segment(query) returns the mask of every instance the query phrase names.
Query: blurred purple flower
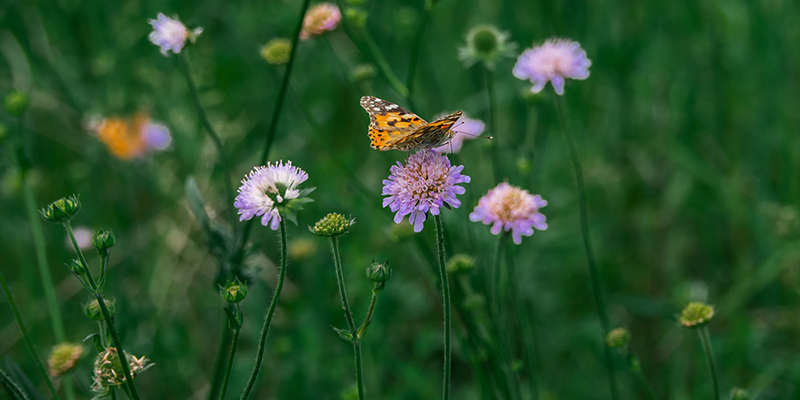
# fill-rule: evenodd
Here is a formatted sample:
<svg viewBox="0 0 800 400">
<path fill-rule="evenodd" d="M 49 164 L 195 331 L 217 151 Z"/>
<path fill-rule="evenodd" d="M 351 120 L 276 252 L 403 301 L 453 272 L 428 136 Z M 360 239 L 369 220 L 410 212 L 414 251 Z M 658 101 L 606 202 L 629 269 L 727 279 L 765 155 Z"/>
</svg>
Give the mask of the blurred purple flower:
<svg viewBox="0 0 800 400">
<path fill-rule="evenodd" d="M 529 79 L 533 85 L 531 91 L 536 94 L 543 89 L 546 83 L 550 81 L 558 95 L 562 95 L 566 78 L 581 80 L 588 78 L 591 62 L 584 51 L 577 42 L 566 39 L 548 39 L 541 45 L 524 51 L 519 57 L 513 71 L 514 76 L 520 79 Z"/>
<path fill-rule="evenodd" d="M 421 232 L 429 210 L 432 215 L 438 215 L 442 206 L 446 203 L 456 209 L 462 204 L 455 196 L 465 193 L 465 189 L 457 184 L 470 182 L 470 177 L 462 174 L 463 166 L 452 166 L 448 158 L 444 155 L 430 149 L 420 151 L 408 157 L 405 166 L 399 162 L 390 168 L 390 176 L 383 181 L 382 195 L 389 196 L 383 199 L 383 207 L 390 206 L 390 210 L 397 213 L 394 219 L 395 223 L 401 223 L 405 216 L 409 214 L 409 221 L 414 227 L 414 232 Z"/>
<path fill-rule="evenodd" d="M 262 226 L 269 226 L 273 230 L 277 230 L 282 217 L 279 211 L 279 207 L 283 209 L 293 200 L 299 199 L 311 190 L 306 189 L 302 191 L 298 189 L 299 185 L 308 179 L 308 174 L 302 170 L 292 165 L 290 161 L 285 164 L 281 161 L 273 165 L 269 163 L 265 166 L 256 167 L 243 179 L 234 204 L 240 215 L 240 221 L 249 220 L 256 216 L 260 216 Z"/>
<path fill-rule="evenodd" d="M 299 37 L 304 40 L 308 39 L 313 35 L 320 35 L 327 31 L 333 31 L 337 26 L 341 18 L 341 13 L 337 6 L 330 3 L 320 3 L 309 10 L 304 17 L 303 26 Z"/>
<path fill-rule="evenodd" d="M 452 153 L 454 154 L 459 152 L 465 140 L 471 140 L 480 136 L 483 132 L 485 128 L 485 124 L 480 120 L 468 118 L 464 113 L 454 125 L 452 130 L 457 133 L 448 143 L 433 149 L 441 153 Z M 440 114 L 434 118 L 434 120 L 439 119 L 447 114 Z"/>
<path fill-rule="evenodd" d="M 169 129 L 163 124 L 152 122 L 148 122 L 144 127 L 142 132 L 147 149 L 152 150 L 165 150 L 170 144 L 172 139 L 171 138 Z"/>
<path fill-rule="evenodd" d="M 469 217 L 471 221 L 480 221 L 488 225 L 492 224 L 491 233 L 495 235 L 499 234 L 501 230 L 512 232 L 513 239 L 516 244 L 521 244 L 521 236 L 532 236 L 535 228 L 541 230 L 547 230 L 546 217 L 538 210 L 547 205 L 547 201 L 543 200 L 540 195 L 532 195 L 527 191 L 504 182 L 492 189 L 480 199 L 479 203 Z"/>
<path fill-rule="evenodd" d="M 153 31 L 149 34 L 148 39 L 154 44 L 161 48 L 161 52 L 164 56 L 168 56 L 168 52 L 180 53 L 187 40 L 194 42 L 197 36 L 202 33 L 202 28 L 196 28 L 190 32 L 177 18 L 173 19 L 166 17 L 163 13 L 159 13 L 157 19 L 148 21 L 153 27 Z"/>
<path fill-rule="evenodd" d="M 82 227 L 75 227 L 73 231 L 78 247 L 82 250 L 86 250 L 92 248 L 92 244 L 93 232 L 90 228 Z M 65 243 L 68 248 L 73 248 L 73 244 L 69 235 L 65 236 Z"/>
</svg>

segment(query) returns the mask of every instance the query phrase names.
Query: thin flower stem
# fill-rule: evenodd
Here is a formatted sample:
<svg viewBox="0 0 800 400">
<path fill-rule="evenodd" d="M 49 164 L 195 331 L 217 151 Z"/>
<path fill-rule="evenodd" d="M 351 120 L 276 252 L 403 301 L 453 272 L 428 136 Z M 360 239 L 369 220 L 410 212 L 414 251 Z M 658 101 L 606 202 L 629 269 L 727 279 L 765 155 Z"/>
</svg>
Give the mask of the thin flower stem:
<svg viewBox="0 0 800 400">
<path fill-rule="evenodd" d="M 278 281 L 268 310 L 265 316 L 263 326 L 261 331 L 257 353 L 253 369 L 243 392 L 239 400 L 244 400 L 249 397 L 261 368 L 265 346 L 269 330 L 275 310 L 279 301 L 280 296 L 285 278 L 287 266 L 287 248 L 286 237 L 285 218 L 281 218 L 279 226 L 280 237 L 281 255 L 280 269 Z"/>
<path fill-rule="evenodd" d="M 491 293 L 492 297 L 492 304 L 491 306 L 492 314 L 496 316 L 500 316 L 500 301 L 501 269 L 501 262 L 503 246 L 505 241 L 506 233 L 504 232 L 498 236 L 497 244 L 495 249 L 491 273 L 492 273 L 492 289 Z"/>
<path fill-rule="evenodd" d="M 224 377 L 222 381 L 222 384 L 219 397 L 219 400 L 224 400 L 228 385 L 230 375 L 232 370 L 232 366 L 234 359 L 238 343 L 241 328 L 237 328 L 233 330 L 234 332 L 232 342 Z"/>
<path fill-rule="evenodd" d="M 63 225 L 80 260 L 81 264 L 85 270 L 90 283 L 90 287 L 94 290 L 97 290 L 97 285 L 95 282 L 90 269 L 86 260 L 78 244 L 76 239 L 70 222 L 66 220 Z"/>
<path fill-rule="evenodd" d="M 223 330 L 220 337 L 217 354 L 215 358 L 214 371 L 212 378 L 211 388 L 206 399 L 211 400 L 217 399 L 219 391 L 220 391 L 224 374 L 222 366 L 225 361 L 225 359 L 227 344 L 231 339 L 231 329 L 228 328 L 227 324 L 222 324 Z"/>
<path fill-rule="evenodd" d="M 704 351 L 708 364 L 712 379 L 714 392 L 714 400 L 720 400 L 720 396 L 717 372 L 716 364 L 714 358 L 707 326 L 703 326 L 698 332 L 703 346 Z"/>
<path fill-rule="evenodd" d="M 529 390 L 533 399 L 539 400 L 539 387 L 535 356 L 536 345 L 535 340 L 535 334 L 532 330 L 529 323 L 531 312 L 527 310 L 522 310 L 525 304 L 524 299 L 520 298 L 518 287 L 518 279 L 511 279 L 509 285 L 510 295 L 519 329 L 521 334 L 519 338 L 522 356 L 528 369 L 528 380 Z M 506 260 L 508 275 L 512 277 L 516 277 L 516 264 L 512 253 L 507 251 Z"/>
<path fill-rule="evenodd" d="M 496 100 L 494 86 L 494 78 L 492 72 L 489 67 L 484 64 L 483 67 L 485 74 L 486 89 L 488 109 L 488 115 L 487 122 L 489 134 L 494 138 L 491 144 L 491 154 L 492 168 L 494 181 L 500 180 L 501 175 L 499 159 L 499 154 L 496 126 Z"/>
<path fill-rule="evenodd" d="M 584 247 L 588 262 L 594 297 L 602 330 L 601 341 L 603 345 L 605 356 L 605 363 L 608 374 L 610 390 L 614 400 L 619 399 L 614 368 L 609 347 L 605 345 L 605 337 L 609 329 L 609 324 L 602 292 L 601 281 L 599 273 L 593 253 L 589 231 L 588 218 L 585 189 L 581 165 L 574 142 L 567 127 L 561 96 L 557 96 L 556 102 L 563 134 L 568 146 L 570 157 L 572 162 L 578 188 L 580 219 L 581 229 Z"/>
<path fill-rule="evenodd" d="M 0 284 L 11 307 L 13 313 L 28 349 L 37 367 L 54 399 L 59 400 L 60 398 L 52 382 L 48 373 L 38 355 L 35 345 L 31 339 L 23 321 L 17 305 L 7 284 L 4 274 L 0 270 Z"/>
<path fill-rule="evenodd" d="M 356 369 L 356 375 L 359 399 L 364 400 L 364 393 L 362 367 L 362 363 L 360 339 L 357 335 L 356 329 L 351 310 L 348 302 L 344 280 L 340 254 L 337 236 L 331 236 L 331 246 L 339 292 L 342 306 L 349 329 L 353 338 L 352 344 L 353 344 Z"/>
<path fill-rule="evenodd" d="M 228 166 L 224 151 L 224 147 L 221 139 L 216 132 L 210 122 L 200 100 L 197 87 L 191 75 L 190 68 L 185 53 L 178 53 L 178 59 L 181 70 L 187 82 L 195 108 L 205 129 L 212 140 L 216 147 L 224 175 L 224 179 L 226 194 L 226 203 L 229 198 L 227 197 L 235 195 L 231 182 L 232 175 Z M 230 213 L 232 222 L 235 225 L 236 217 L 234 213 Z"/>
<path fill-rule="evenodd" d="M 450 292 L 448 278 L 445 261 L 444 238 L 443 226 L 440 215 L 433 215 L 436 227 L 437 250 L 440 278 L 442 289 L 444 316 L 444 366 L 443 389 L 443 400 L 448 400 L 450 397 L 451 356 L 451 315 Z"/>
<path fill-rule="evenodd" d="M 644 387 L 648 395 L 651 400 L 658 400 L 657 396 L 649 381 L 644 374 L 641 368 L 640 362 L 636 356 L 632 354 L 629 354 L 628 359 L 628 363 L 631 370 L 635 373 L 637 377 Z"/>
<path fill-rule="evenodd" d="M 426 1 L 421 19 L 418 26 L 411 52 L 409 62 L 408 73 L 406 81 L 407 95 L 406 100 L 409 107 L 415 108 L 414 104 L 412 100 L 415 86 L 415 80 L 417 68 L 417 64 L 424 37 L 424 33 L 429 20 L 432 6 L 431 1 Z"/>
<path fill-rule="evenodd" d="M 363 337 L 368 328 L 368 327 L 371 322 L 375 308 L 376 303 L 378 298 L 377 294 L 373 293 L 367 314 L 364 321 L 358 330 L 356 335 L 359 339 Z"/>
</svg>

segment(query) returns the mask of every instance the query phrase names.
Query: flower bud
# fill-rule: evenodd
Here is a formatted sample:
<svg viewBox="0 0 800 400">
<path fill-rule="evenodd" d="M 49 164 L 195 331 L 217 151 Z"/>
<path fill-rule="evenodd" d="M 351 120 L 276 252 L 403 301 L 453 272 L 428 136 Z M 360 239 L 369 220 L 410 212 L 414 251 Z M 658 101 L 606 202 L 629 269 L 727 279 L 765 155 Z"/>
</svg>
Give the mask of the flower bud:
<svg viewBox="0 0 800 400">
<path fill-rule="evenodd" d="M 713 306 L 699 302 L 690 302 L 683 310 L 679 319 L 681 325 L 687 328 L 699 328 L 709 323 L 714 315 L 715 311 Z"/>
<path fill-rule="evenodd" d="M 260 54 L 269 64 L 278 65 L 288 63 L 290 56 L 292 47 L 292 43 L 288 39 L 280 38 L 269 40 L 261 49 Z"/>
<path fill-rule="evenodd" d="M 731 391 L 730 398 L 732 400 L 748 400 L 750 399 L 750 395 L 748 390 L 740 388 L 735 388 Z"/>
<path fill-rule="evenodd" d="M 238 303 L 246 297 L 247 293 L 247 287 L 237 279 L 239 278 L 237 277 L 232 281 L 227 281 L 224 287 L 220 286 L 220 294 L 225 301 L 229 303 Z"/>
<path fill-rule="evenodd" d="M 468 67 L 478 62 L 483 63 L 486 67 L 491 69 L 499 58 L 512 56 L 517 45 L 507 42 L 509 35 L 490 25 L 477 25 L 468 32 L 466 39 L 466 45 L 459 49 L 459 57 Z"/>
<path fill-rule="evenodd" d="M 607 345 L 611 348 L 622 348 L 627 345 L 630 339 L 630 334 L 628 330 L 621 327 L 610 330 L 607 335 L 606 340 Z"/>
<path fill-rule="evenodd" d="M 53 377 L 58 377 L 70 370 L 74 367 L 76 363 L 83 353 L 84 349 L 80 344 L 64 342 L 53 347 L 48 357 L 48 372 Z"/>
<path fill-rule="evenodd" d="M 73 259 L 65 263 L 72 273 L 80 277 L 84 276 L 86 272 L 84 267 L 79 259 Z"/>
<path fill-rule="evenodd" d="M 370 280 L 370 282 L 373 294 L 377 294 L 383 290 L 386 281 L 390 279 L 392 272 L 387 259 L 385 263 L 381 264 L 373 261 L 367 269 L 367 275 Z"/>
<path fill-rule="evenodd" d="M 28 106 L 28 98 L 27 94 L 19 90 L 15 90 L 6 95 L 4 102 L 5 108 L 8 112 L 10 114 L 14 116 L 19 116 L 24 113 Z"/>
<path fill-rule="evenodd" d="M 95 248 L 101 256 L 107 256 L 110 248 L 114 246 L 115 242 L 115 237 L 113 233 L 110 229 L 106 230 L 102 228 L 94 232 L 92 239 L 92 243 Z"/>
<path fill-rule="evenodd" d="M 96 321 L 100 321 L 104 320 L 104 316 L 97 300 L 96 299 L 84 304 L 83 309 L 85 316 L 91 320 Z M 103 299 L 110 315 L 113 317 L 116 310 L 116 305 L 114 300 Z"/>
<path fill-rule="evenodd" d="M 341 235 L 347 233 L 351 227 L 355 224 L 355 219 L 347 219 L 342 214 L 336 213 L 330 213 L 317 222 L 314 226 L 309 228 L 312 233 L 318 236 L 323 236 L 328 237 Z"/>
<path fill-rule="evenodd" d="M 446 268 L 449 273 L 453 273 L 455 274 L 463 272 L 468 272 L 474 267 L 475 263 L 475 259 L 468 255 L 464 254 L 456 254 L 449 259 L 446 264 Z"/>
<path fill-rule="evenodd" d="M 56 223 L 64 223 L 70 221 L 80 210 L 81 206 L 78 195 L 72 195 L 68 197 L 64 197 L 54 202 L 39 210 L 40 213 L 45 220 Z"/>
</svg>

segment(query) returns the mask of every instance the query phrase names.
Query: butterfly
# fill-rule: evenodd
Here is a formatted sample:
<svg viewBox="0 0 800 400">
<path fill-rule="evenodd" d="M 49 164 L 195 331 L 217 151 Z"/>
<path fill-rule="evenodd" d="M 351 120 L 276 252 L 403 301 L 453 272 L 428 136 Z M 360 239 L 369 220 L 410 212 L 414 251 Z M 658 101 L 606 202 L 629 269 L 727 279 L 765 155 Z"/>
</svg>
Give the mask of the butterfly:
<svg viewBox="0 0 800 400">
<path fill-rule="evenodd" d="M 370 115 L 369 136 L 372 148 L 382 151 L 391 150 L 410 151 L 437 147 L 451 140 L 456 135 L 451 129 L 461 116 L 463 111 L 458 111 L 429 123 L 415 114 L 393 103 L 371 96 L 365 96 L 360 99 L 360 104 Z"/>
</svg>

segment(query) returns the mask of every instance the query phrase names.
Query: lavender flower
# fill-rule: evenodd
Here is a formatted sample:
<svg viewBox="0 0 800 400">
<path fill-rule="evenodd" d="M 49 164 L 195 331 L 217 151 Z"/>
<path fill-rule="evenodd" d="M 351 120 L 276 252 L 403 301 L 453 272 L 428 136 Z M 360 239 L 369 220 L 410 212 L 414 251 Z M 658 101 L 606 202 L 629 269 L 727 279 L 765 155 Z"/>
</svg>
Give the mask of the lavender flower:
<svg viewBox="0 0 800 400">
<path fill-rule="evenodd" d="M 438 215 L 441 207 L 447 205 L 457 208 L 462 204 L 455 196 L 465 193 L 465 189 L 457 184 L 470 182 L 470 177 L 462 174 L 463 166 L 451 166 L 449 159 L 445 156 L 431 149 L 418 152 L 408 157 L 405 166 L 399 162 L 390 169 L 390 176 L 383 181 L 384 187 L 381 195 L 390 196 L 383 199 L 383 207 L 390 206 L 391 211 L 396 213 L 394 221 L 399 224 L 407 214 L 415 232 L 421 232 L 429 210 L 432 215 Z"/>
<path fill-rule="evenodd" d="M 465 140 L 471 140 L 480 136 L 483 132 L 485 128 L 485 124 L 479 120 L 468 118 L 464 113 L 454 125 L 453 128 L 457 128 L 455 136 L 446 144 L 433 149 L 441 153 L 452 153 L 454 154 L 459 152 Z M 434 120 L 439 119 L 447 114 L 440 114 L 434 118 Z"/>
<path fill-rule="evenodd" d="M 588 78 L 591 62 L 584 51 L 577 42 L 566 39 L 548 39 L 541 45 L 524 51 L 519 57 L 513 71 L 514 76 L 520 79 L 529 79 L 533 85 L 531 91 L 536 94 L 543 89 L 546 83 L 550 81 L 558 95 L 562 95 L 566 78 L 581 80 Z"/>
<path fill-rule="evenodd" d="M 261 225 L 268 226 L 273 230 L 278 230 L 281 219 L 286 218 L 296 223 L 293 211 L 301 209 L 303 204 L 314 200 L 304 197 L 315 188 L 299 190 L 299 185 L 308 179 L 308 173 L 292 165 L 290 161 L 285 164 L 281 161 L 273 165 L 269 163 L 265 166 L 256 167 L 243 179 L 234 204 L 240 215 L 240 221 L 249 220 L 256 216 L 261 217 Z"/>
<path fill-rule="evenodd" d="M 516 244 L 521 244 L 521 236 L 531 236 L 534 232 L 534 228 L 541 230 L 546 230 L 547 226 L 544 215 L 540 213 L 539 209 L 547 205 L 547 201 L 543 200 L 539 195 L 532 195 L 527 191 L 504 182 L 491 190 L 479 200 L 479 203 L 469 217 L 471 221 L 480 221 L 487 225 L 492 224 L 491 233 L 495 235 L 499 234 L 501 229 L 507 232 L 511 230 L 513 239 Z"/>
<path fill-rule="evenodd" d="M 161 52 L 164 56 L 168 56 L 168 52 L 180 53 L 187 40 L 194 42 L 197 37 L 203 32 L 202 28 L 197 28 L 190 31 L 177 19 L 172 19 L 159 12 L 156 20 L 147 21 L 153 26 L 153 30 L 148 37 L 151 42 L 161 48 Z"/>
<path fill-rule="evenodd" d="M 320 3 L 309 10 L 304 17 L 303 26 L 299 37 L 304 40 L 308 39 L 313 35 L 321 35 L 326 31 L 333 31 L 338 24 L 341 18 L 341 13 L 337 6 L 330 3 Z"/>
<path fill-rule="evenodd" d="M 146 147 L 150 150 L 163 150 L 167 148 L 171 142 L 170 130 L 164 125 L 156 122 L 148 121 L 143 128 L 142 133 Z"/>
</svg>

